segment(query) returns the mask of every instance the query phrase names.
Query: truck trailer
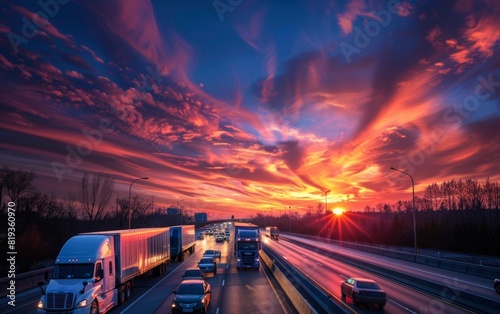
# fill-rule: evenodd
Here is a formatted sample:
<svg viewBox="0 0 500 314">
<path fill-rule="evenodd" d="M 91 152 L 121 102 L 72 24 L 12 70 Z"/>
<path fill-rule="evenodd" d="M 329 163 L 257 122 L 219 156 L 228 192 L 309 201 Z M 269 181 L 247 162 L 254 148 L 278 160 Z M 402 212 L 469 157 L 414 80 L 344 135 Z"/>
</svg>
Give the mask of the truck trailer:
<svg viewBox="0 0 500 314">
<path fill-rule="evenodd" d="M 154 275 L 160 275 L 166 272 L 167 265 L 170 258 L 170 227 L 160 228 L 134 229 L 85 233 L 79 234 L 71 238 L 65 243 L 56 259 L 52 277 L 44 290 L 42 286 L 42 296 L 38 304 L 38 313 L 86 313 L 105 313 L 113 307 L 123 303 L 130 297 L 134 278 L 152 270 Z"/>
<path fill-rule="evenodd" d="M 265 232 L 266 236 L 270 238 L 275 240 L 279 240 L 279 231 L 278 227 L 274 227 L 268 226 L 267 228 L 266 226 Z"/>
<path fill-rule="evenodd" d="M 190 252 L 191 254 L 195 252 L 195 225 L 180 225 L 178 226 L 170 226 L 170 251 L 171 259 L 174 260 L 183 261 L 185 252 Z"/>
<path fill-rule="evenodd" d="M 234 225 L 235 244 L 236 266 L 238 270 L 242 268 L 253 268 L 258 270 L 260 265 L 259 258 L 259 252 L 261 248 L 261 243 L 259 227 L 256 225 L 249 223 L 235 222 Z"/>
</svg>

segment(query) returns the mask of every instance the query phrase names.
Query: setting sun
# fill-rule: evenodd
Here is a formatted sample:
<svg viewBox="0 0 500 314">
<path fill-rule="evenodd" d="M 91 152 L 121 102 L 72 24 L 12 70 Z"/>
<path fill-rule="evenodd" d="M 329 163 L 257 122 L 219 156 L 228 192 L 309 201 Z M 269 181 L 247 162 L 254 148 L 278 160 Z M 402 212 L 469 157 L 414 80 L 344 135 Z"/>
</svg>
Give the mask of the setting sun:
<svg viewBox="0 0 500 314">
<path fill-rule="evenodd" d="M 335 215 L 339 216 L 343 214 L 345 210 L 343 208 L 337 207 L 338 208 L 334 208 L 332 211 L 334 215 L 335 213 Z"/>
</svg>

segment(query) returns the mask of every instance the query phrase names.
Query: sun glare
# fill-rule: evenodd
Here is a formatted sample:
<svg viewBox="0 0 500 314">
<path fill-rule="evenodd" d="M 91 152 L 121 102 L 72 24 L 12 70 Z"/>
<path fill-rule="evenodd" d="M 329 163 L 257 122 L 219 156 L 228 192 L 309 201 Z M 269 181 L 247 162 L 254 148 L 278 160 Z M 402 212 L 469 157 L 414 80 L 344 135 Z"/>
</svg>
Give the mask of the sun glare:
<svg viewBox="0 0 500 314">
<path fill-rule="evenodd" d="M 332 210 L 333 214 L 334 214 L 338 216 L 342 215 L 344 213 L 344 209 L 342 208 L 339 207 L 335 208 Z"/>
</svg>

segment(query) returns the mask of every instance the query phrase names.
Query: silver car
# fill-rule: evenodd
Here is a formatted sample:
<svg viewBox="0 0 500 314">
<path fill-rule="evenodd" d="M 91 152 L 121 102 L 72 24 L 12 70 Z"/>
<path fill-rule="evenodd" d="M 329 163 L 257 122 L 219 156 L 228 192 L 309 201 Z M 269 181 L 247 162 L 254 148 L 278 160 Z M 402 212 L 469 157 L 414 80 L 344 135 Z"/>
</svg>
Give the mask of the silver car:
<svg viewBox="0 0 500 314">
<path fill-rule="evenodd" d="M 206 274 L 207 273 L 212 273 L 215 275 L 217 271 L 217 265 L 213 257 L 202 257 L 200 261 L 198 262 L 198 266 L 201 271 Z"/>
<path fill-rule="evenodd" d="M 385 307 L 386 301 L 386 293 L 380 288 L 376 282 L 370 279 L 360 278 L 349 278 L 341 283 L 341 295 L 343 299 L 347 296 L 351 298 L 353 304 L 363 303 L 370 304 L 377 304 L 381 308 Z"/>
</svg>

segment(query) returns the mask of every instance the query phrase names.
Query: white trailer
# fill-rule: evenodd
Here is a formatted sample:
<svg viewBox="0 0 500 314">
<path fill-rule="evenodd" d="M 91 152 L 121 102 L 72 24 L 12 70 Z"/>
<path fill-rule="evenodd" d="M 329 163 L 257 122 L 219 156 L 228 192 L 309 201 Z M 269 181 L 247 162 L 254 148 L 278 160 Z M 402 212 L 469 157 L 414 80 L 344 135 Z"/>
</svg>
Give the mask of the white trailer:
<svg viewBox="0 0 500 314">
<path fill-rule="evenodd" d="M 105 313 L 113 307 L 126 301 L 130 296 L 134 278 L 152 270 L 154 274 L 160 275 L 165 272 L 170 256 L 170 228 L 157 228 L 122 230 L 108 231 L 79 234 L 69 239 L 62 248 L 56 260 L 52 276 L 38 304 L 38 313 L 57 312 L 86 313 Z"/>
</svg>

